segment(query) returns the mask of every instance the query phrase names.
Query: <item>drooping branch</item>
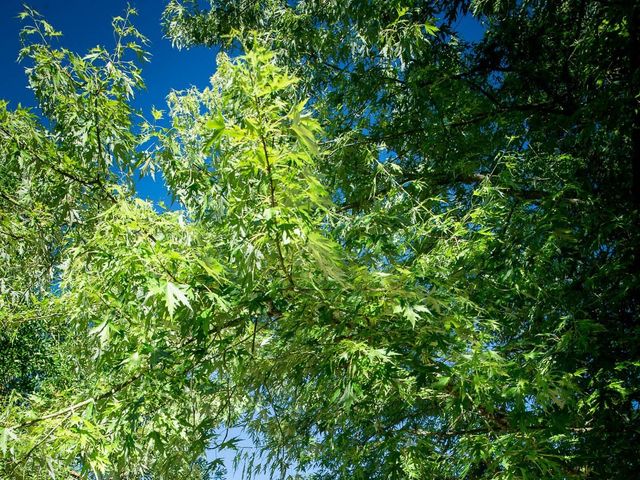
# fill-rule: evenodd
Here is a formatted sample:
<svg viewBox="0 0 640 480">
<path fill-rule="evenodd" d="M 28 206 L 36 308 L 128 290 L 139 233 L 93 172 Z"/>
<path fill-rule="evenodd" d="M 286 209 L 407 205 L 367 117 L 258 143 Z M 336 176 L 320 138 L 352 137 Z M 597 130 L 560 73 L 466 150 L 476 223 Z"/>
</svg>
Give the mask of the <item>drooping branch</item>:
<svg viewBox="0 0 640 480">
<path fill-rule="evenodd" d="M 440 187 L 448 187 L 456 185 L 465 184 L 471 185 L 480 183 L 491 179 L 494 175 L 479 173 L 472 173 L 468 174 L 461 174 L 451 178 L 429 179 L 429 184 Z M 552 193 L 540 190 L 526 189 L 520 189 L 510 186 L 506 187 L 500 187 L 501 191 L 521 200 L 537 201 L 550 197 Z M 422 179 L 422 175 L 418 174 L 408 174 L 396 181 L 395 184 L 400 185 L 406 185 Z M 365 200 L 362 201 L 345 203 L 339 206 L 339 210 L 344 211 L 363 208 Z M 393 185 L 388 185 L 378 189 L 369 199 L 373 199 L 383 197 L 393 189 Z M 574 205 L 577 205 L 583 202 L 579 198 L 571 197 L 563 197 L 562 200 Z"/>
<path fill-rule="evenodd" d="M 21 150 L 28 151 L 31 156 L 41 164 L 62 176 L 72 181 L 80 184 L 86 187 L 92 188 L 97 187 L 104 193 L 111 202 L 115 203 L 116 201 L 115 197 L 107 189 L 100 178 L 85 179 L 73 173 L 67 171 L 42 158 L 40 154 L 36 152 L 23 142 L 16 138 L 8 131 L 4 127 L 0 127 L 0 131 L 5 135 L 7 139 L 15 142 Z"/>
<path fill-rule="evenodd" d="M 267 140 L 263 132 L 259 131 L 259 137 L 265 161 L 269 185 L 270 205 L 273 209 L 277 208 L 276 192 L 273 172 L 268 150 Z M 291 287 L 296 288 L 290 271 L 286 267 L 280 241 L 277 235 L 274 239 L 279 264 L 282 271 L 286 277 Z M 254 94 L 252 98 L 257 115 L 261 125 L 264 125 L 264 119 L 260 102 Z M 250 72 L 250 78 L 255 85 L 255 80 Z"/>
<path fill-rule="evenodd" d="M 145 372 L 144 371 L 137 374 L 125 381 L 113 387 L 109 390 L 100 395 L 86 399 L 80 402 L 76 403 L 54 412 L 19 424 L 13 428 L 20 429 L 25 428 L 47 420 L 55 418 L 77 410 L 89 404 L 98 402 L 114 395 L 127 387 L 142 377 Z"/>
</svg>

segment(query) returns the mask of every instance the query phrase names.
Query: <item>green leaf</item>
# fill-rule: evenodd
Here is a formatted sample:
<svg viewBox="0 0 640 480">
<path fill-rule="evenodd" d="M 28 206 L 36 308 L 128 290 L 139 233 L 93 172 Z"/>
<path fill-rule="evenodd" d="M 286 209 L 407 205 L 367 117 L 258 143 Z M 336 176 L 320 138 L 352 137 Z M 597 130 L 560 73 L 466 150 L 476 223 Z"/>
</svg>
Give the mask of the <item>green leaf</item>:
<svg viewBox="0 0 640 480">
<path fill-rule="evenodd" d="M 191 310 L 191 306 L 186 294 L 180 287 L 170 281 L 166 283 L 166 306 L 170 316 L 173 317 L 175 312 L 178 305 L 182 305 L 186 307 Z"/>
<path fill-rule="evenodd" d="M 16 440 L 18 438 L 11 428 L 7 427 L 0 427 L 0 451 L 4 457 L 6 455 L 9 448 L 9 442 Z"/>
<path fill-rule="evenodd" d="M 438 389 L 436 390 L 441 390 L 449 384 L 451 377 L 447 376 L 441 376 L 443 377 L 439 377 L 437 381 L 432 384 L 433 388 Z"/>
<path fill-rule="evenodd" d="M 205 124 L 206 128 L 212 130 L 217 131 L 224 130 L 225 126 L 224 119 L 219 111 L 214 116 L 208 119 Z"/>
<path fill-rule="evenodd" d="M 161 120 L 163 117 L 163 110 L 156 109 L 155 107 L 152 107 L 152 110 L 151 110 L 154 120 Z"/>
</svg>

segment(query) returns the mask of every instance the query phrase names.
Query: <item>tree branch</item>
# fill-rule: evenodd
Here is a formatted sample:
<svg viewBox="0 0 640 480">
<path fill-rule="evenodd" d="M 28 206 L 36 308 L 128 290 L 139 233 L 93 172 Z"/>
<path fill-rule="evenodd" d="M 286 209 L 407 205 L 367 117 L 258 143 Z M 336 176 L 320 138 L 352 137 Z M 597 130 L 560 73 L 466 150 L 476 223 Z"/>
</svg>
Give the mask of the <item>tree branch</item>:
<svg viewBox="0 0 640 480">
<path fill-rule="evenodd" d="M 491 179 L 492 174 L 474 173 L 469 174 L 462 174 L 452 178 L 428 179 L 432 185 L 444 187 L 456 184 L 472 184 Z M 505 191 L 514 197 L 523 200 L 542 200 L 553 194 L 539 190 L 524 190 L 511 187 L 504 187 L 502 191 Z M 338 207 L 338 211 L 343 211 L 362 208 L 364 205 L 364 201 L 356 202 L 346 203 Z M 415 174 L 410 174 L 398 180 L 396 183 L 402 185 L 419 180 L 422 176 Z M 369 199 L 383 196 L 390 192 L 394 186 L 390 185 L 379 189 Z M 582 200 L 575 198 L 564 198 L 563 200 L 571 204 L 576 205 L 582 203 Z"/>
<path fill-rule="evenodd" d="M 103 400 L 114 395 L 139 379 L 146 372 L 140 372 L 126 381 L 118 385 L 98 396 L 87 399 L 54 412 L 28 421 L 18 425 L 14 428 L 19 429 L 31 426 L 41 422 L 47 420 L 72 412 L 89 404 Z"/>
<path fill-rule="evenodd" d="M 99 178 L 91 179 L 87 180 L 77 176 L 76 174 L 69 172 L 56 166 L 51 163 L 46 161 L 37 153 L 31 150 L 28 153 L 39 162 L 52 170 L 62 176 L 87 187 L 99 187 L 102 192 L 106 194 L 109 199 L 114 203 L 117 202 L 115 198 L 106 188 Z M 0 131 L 10 140 L 14 141 L 21 150 L 29 150 L 28 147 L 3 127 L 0 127 Z"/>
</svg>

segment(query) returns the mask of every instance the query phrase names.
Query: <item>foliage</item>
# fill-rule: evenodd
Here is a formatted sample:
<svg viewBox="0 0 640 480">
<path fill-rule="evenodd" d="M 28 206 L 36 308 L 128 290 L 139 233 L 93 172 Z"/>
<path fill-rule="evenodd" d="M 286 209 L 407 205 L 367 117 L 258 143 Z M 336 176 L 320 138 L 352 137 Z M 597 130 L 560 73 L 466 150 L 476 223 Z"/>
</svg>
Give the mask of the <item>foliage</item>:
<svg viewBox="0 0 640 480">
<path fill-rule="evenodd" d="M 0 113 L 1 316 L 0 471 L 6 478 L 206 478 L 224 475 L 216 451 L 236 448 L 246 476 L 262 473 L 281 478 L 442 478 L 447 479 L 628 478 L 638 469 L 639 391 L 637 243 L 640 157 L 638 7 L 624 2 L 360 1 L 238 1 L 201 3 L 171 0 L 165 12 L 165 28 L 178 47 L 202 44 L 223 48 L 210 87 L 169 94 L 167 124 L 157 109 L 150 124 L 131 108 L 131 98 L 143 83 L 134 56 L 144 58 L 145 41 L 126 17 L 114 19 L 117 42 L 112 53 L 98 47 L 84 56 L 51 45 L 57 31 L 29 9 L 22 57 L 33 62 L 26 72 L 42 108 L 42 118 L 22 109 Z M 181 208 L 165 212 L 135 197 L 136 170 L 161 174 Z M 466 13 L 487 22 L 483 38 L 473 45 L 456 35 L 455 24 Z M 239 427 L 252 442 L 248 448 L 232 434 Z"/>
</svg>

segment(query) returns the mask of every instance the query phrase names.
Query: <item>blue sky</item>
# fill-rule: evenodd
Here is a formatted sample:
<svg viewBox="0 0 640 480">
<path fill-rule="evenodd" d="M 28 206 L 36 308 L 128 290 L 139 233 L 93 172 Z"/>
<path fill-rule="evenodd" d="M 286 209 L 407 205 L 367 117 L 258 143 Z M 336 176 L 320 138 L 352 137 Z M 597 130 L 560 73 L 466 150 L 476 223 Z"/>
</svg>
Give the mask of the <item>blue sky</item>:
<svg viewBox="0 0 640 480">
<path fill-rule="evenodd" d="M 171 89 L 183 89 L 193 85 L 200 87 L 206 86 L 215 69 L 215 51 L 203 47 L 180 51 L 173 48 L 168 40 L 163 38 L 160 22 L 162 10 L 166 2 L 159 0 L 136 0 L 128 2 L 138 10 L 139 16 L 133 20 L 139 30 L 150 39 L 151 62 L 144 67 L 144 77 L 147 83 L 147 90 L 139 94 L 136 105 L 148 111 L 153 104 L 161 108 L 165 103 L 164 98 Z M 62 31 L 61 45 L 77 52 L 84 52 L 98 44 L 111 48 L 114 43 L 111 22 L 112 17 L 124 14 L 127 2 L 123 0 L 30 0 L 27 4 L 41 13 L 53 26 Z M 18 101 L 26 105 L 34 105 L 33 99 L 26 87 L 24 67 L 15 61 L 20 47 L 18 35 L 22 24 L 16 17 L 22 9 L 23 0 L 3 0 L 0 4 L 0 33 L 2 37 L 0 44 L 0 67 L 2 74 L 0 81 L 0 97 L 10 100 L 14 106 Z"/>
</svg>

